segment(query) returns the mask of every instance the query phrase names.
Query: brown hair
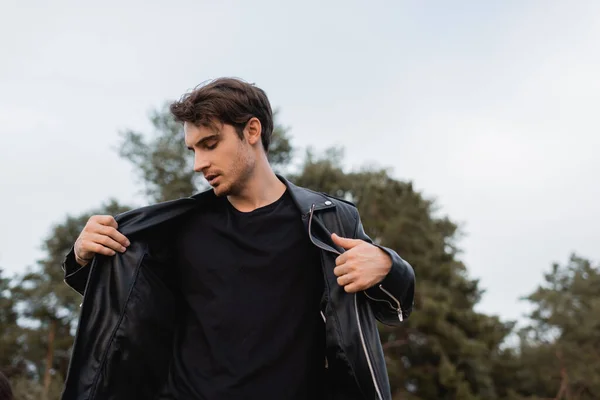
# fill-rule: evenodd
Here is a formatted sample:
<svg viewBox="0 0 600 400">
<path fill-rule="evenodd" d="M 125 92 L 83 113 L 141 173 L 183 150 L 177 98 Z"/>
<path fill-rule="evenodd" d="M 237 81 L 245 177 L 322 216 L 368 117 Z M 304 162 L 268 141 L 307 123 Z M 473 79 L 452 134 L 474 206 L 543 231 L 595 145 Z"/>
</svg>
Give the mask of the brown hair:
<svg viewBox="0 0 600 400">
<path fill-rule="evenodd" d="M 180 100 L 171 104 L 170 110 L 177 122 L 187 122 L 199 126 L 213 127 L 215 120 L 233 126 L 241 139 L 243 139 L 243 130 L 246 124 L 251 118 L 256 117 L 262 124 L 261 139 L 264 150 L 268 152 L 273 130 L 273 119 L 271 106 L 265 92 L 254 85 L 237 78 L 220 78 L 200 85 L 190 92 L 184 94 Z"/>
</svg>

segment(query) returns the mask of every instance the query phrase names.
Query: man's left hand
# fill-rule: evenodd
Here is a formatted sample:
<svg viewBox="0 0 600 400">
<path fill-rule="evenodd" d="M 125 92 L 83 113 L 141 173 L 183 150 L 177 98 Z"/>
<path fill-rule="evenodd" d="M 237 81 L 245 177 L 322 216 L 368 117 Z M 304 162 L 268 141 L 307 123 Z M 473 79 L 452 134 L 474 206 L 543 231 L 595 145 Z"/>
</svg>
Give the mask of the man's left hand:
<svg viewBox="0 0 600 400">
<path fill-rule="evenodd" d="M 357 239 L 342 238 L 334 233 L 331 235 L 333 242 L 346 250 L 344 253 L 337 257 L 334 272 L 337 277 L 338 284 L 343 287 L 346 292 L 352 293 L 368 289 L 373 286 L 382 281 L 391 269 L 392 263 L 391 257 L 381 249 L 363 240 Z"/>
</svg>

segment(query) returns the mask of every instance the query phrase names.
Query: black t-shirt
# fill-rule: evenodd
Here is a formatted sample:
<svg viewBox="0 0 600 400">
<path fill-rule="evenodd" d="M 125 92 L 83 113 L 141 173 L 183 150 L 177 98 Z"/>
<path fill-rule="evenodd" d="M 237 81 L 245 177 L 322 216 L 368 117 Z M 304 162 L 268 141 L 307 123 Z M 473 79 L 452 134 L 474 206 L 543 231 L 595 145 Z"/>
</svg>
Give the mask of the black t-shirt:
<svg viewBox="0 0 600 400">
<path fill-rule="evenodd" d="M 226 198 L 218 198 L 211 204 L 187 217 L 176 243 L 176 250 L 179 257 L 179 280 L 184 308 L 183 319 L 176 339 L 168 386 L 173 397 L 180 400 L 275 399 L 297 400 L 320 399 L 324 392 L 325 331 L 319 305 L 324 286 L 318 250 L 310 243 L 297 208 L 287 191 L 280 199 L 270 205 L 245 213 L 234 208 Z"/>
</svg>

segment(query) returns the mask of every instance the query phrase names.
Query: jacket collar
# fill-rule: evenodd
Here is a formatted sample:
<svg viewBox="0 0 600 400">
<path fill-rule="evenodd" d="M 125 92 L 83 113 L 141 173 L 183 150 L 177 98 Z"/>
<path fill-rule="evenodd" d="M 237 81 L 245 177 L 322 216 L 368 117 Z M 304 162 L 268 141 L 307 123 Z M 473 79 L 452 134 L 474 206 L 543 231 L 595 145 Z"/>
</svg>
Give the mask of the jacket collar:
<svg viewBox="0 0 600 400">
<path fill-rule="evenodd" d="M 313 206 L 315 211 L 335 207 L 335 205 L 326 195 L 295 185 L 282 176 L 278 175 L 276 176 L 285 184 L 295 203 L 303 215 L 308 214 Z"/>
<path fill-rule="evenodd" d="M 199 202 L 203 202 L 215 198 L 214 191 L 210 189 L 189 197 L 160 203 L 132 210 L 119 215 L 116 218 L 119 225 L 119 230 L 126 236 L 136 233 L 169 221 L 186 213 L 197 207 Z M 295 185 L 282 176 L 276 175 L 286 186 L 293 200 L 303 216 L 309 214 L 312 208 L 316 211 L 335 207 L 335 205 L 326 195 Z"/>
<path fill-rule="evenodd" d="M 335 204 L 324 194 L 313 191 L 296 185 L 291 182 L 281 175 L 276 175 L 279 180 L 284 183 L 294 202 L 302 214 L 303 215 L 308 214 L 314 205 L 314 211 L 335 207 Z M 197 194 L 191 197 L 201 201 L 207 198 L 215 198 L 214 191 L 210 189 L 208 190 Z"/>
</svg>

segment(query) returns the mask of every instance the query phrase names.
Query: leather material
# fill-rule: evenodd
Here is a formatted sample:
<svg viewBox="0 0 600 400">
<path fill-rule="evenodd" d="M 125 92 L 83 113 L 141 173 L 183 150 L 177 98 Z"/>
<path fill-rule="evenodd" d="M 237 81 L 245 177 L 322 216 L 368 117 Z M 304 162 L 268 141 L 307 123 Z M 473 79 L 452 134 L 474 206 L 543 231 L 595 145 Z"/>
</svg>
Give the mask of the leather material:
<svg viewBox="0 0 600 400">
<path fill-rule="evenodd" d="M 63 393 L 62 400 L 123 400 L 156 398 L 167 377 L 174 332 L 179 316 L 178 295 L 170 280 L 174 267 L 168 248 L 160 238 L 161 228 L 215 195 L 211 190 L 191 197 L 133 210 L 116 217 L 120 231 L 130 239 L 131 245 L 126 252 L 112 257 L 96 256 L 89 267 L 77 267 L 71 251 L 63 265 L 66 283 L 84 296 L 79 322 Z M 326 319 L 328 399 L 392 399 L 385 361 L 377 328 L 377 320 L 390 325 L 400 325 L 398 312 L 390 298 L 377 287 L 369 289 L 371 296 L 367 297 L 364 292 L 349 294 L 340 287 L 333 272 L 336 257 L 343 251 L 331 241 L 331 233 L 372 241 L 364 232 L 357 210 L 351 203 L 299 187 L 279 177 L 286 184 L 299 210 L 308 233 L 321 250 L 321 265 L 324 275 L 323 313 Z M 402 316 L 407 319 L 412 309 L 414 290 L 414 273 L 411 266 L 390 249 L 382 248 L 393 258 L 392 270 L 381 284 L 402 303 Z"/>
</svg>

